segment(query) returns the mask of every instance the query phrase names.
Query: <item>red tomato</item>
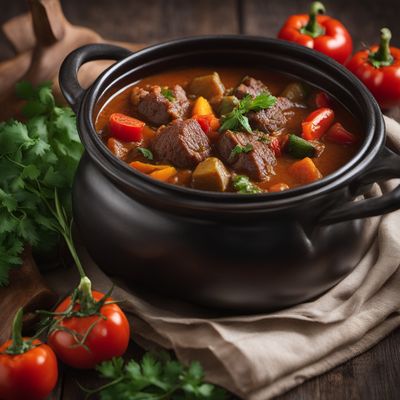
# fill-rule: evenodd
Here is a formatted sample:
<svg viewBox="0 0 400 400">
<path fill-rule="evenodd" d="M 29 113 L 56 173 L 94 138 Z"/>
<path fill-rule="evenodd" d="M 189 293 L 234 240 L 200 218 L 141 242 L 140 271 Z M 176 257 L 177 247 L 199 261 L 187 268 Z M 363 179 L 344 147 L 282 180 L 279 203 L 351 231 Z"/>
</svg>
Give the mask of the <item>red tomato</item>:
<svg viewBox="0 0 400 400">
<path fill-rule="evenodd" d="M 58 377 L 58 369 L 56 356 L 50 347 L 42 343 L 38 339 L 32 342 L 36 346 L 22 354 L 10 355 L 5 353 L 12 343 L 10 339 L 0 347 L 0 399 L 5 400 L 41 400 L 47 398 L 56 385 Z"/>
<path fill-rule="evenodd" d="M 76 317 L 66 318 L 59 321 L 60 326 L 67 329 L 75 332 L 81 337 L 87 335 L 84 346 L 80 345 L 70 333 L 63 330 L 55 330 L 50 333 L 48 340 L 49 344 L 59 358 L 66 364 L 79 369 L 87 369 L 92 368 L 97 364 L 101 362 L 124 354 L 128 346 L 130 334 L 129 324 L 125 315 L 121 309 L 117 304 L 106 304 L 101 308 L 100 312 L 103 317 L 96 315 L 85 317 Z M 55 312 L 63 312 L 68 308 L 71 303 L 71 297 L 67 297 L 57 308 Z M 104 294 L 92 290 L 93 298 L 97 301 L 103 298 Z M 74 310 L 79 309 L 79 305 L 74 308 Z M 112 301 L 111 297 L 108 301 Z"/>
<path fill-rule="evenodd" d="M 139 120 L 120 113 L 112 113 L 109 119 L 109 127 L 111 135 L 116 138 L 120 140 L 128 142 L 131 141 L 140 141 L 142 138 L 142 133 L 145 123 Z"/>
<path fill-rule="evenodd" d="M 346 130 L 341 123 L 337 122 L 337 123 L 333 124 L 329 130 L 327 132 L 325 136 L 329 141 L 340 144 L 345 145 L 349 145 L 353 144 L 357 142 L 357 137 L 352 133 Z"/>
<path fill-rule="evenodd" d="M 308 140 L 315 140 L 320 138 L 332 124 L 334 119 L 334 111 L 329 108 L 319 108 L 313 112 L 306 118 L 302 124 L 302 138 Z"/>
</svg>

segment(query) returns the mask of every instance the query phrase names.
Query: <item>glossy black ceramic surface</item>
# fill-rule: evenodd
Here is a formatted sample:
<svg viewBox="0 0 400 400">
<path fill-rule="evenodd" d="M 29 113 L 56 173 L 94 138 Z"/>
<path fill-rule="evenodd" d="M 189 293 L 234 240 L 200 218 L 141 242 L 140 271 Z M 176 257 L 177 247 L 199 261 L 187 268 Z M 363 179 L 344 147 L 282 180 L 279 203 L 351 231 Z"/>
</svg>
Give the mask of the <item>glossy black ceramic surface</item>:
<svg viewBox="0 0 400 400">
<path fill-rule="evenodd" d="M 86 151 L 78 169 L 73 192 L 74 217 L 84 242 L 96 263 L 108 273 L 125 277 L 129 284 L 155 292 L 223 310 L 238 312 L 251 312 L 282 308 L 311 299 L 331 287 L 353 269 L 365 250 L 361 241 L 364 218 L 389 212 L 400 207 L 400 189 L 381 197 L 354 203 L 352 199 L 368 190 L 372 182 L 400 176 L 400 158 L 385 147 L 384 123 L 379 107 L 364 86 L 343 67 L 319 53 L 294 44 L 272 39 L 237 36 L 214 36 L 182 39 L 157 45 L 132 54 L 127 50 L 108 45 L 89 45 L 75 51 L 65 60 L 60 73 L 60 84 L 66 98 L 78 115 L 78 126 Z M 317 182 L 284 192 L 252 195 L 244 195 L 198 191 L 158 182 L 137 172 L 111 154 L 95 132 L 93 118 L 100 103 L 118 89 L 145 76 L 175 67 L 203 65 L 210 59 L 215 60 L 211 66 L 228 65 L 262 66 L 295 76 L 327 91 L 352 112 L 363 124 L 365 139 L 357 155 L 341 169 Z M 79 85 L 75 76 L 82 63 L 96 59 L 115 59 L 119 61 L 99 77 L 86 92 Z"/>
</svg>

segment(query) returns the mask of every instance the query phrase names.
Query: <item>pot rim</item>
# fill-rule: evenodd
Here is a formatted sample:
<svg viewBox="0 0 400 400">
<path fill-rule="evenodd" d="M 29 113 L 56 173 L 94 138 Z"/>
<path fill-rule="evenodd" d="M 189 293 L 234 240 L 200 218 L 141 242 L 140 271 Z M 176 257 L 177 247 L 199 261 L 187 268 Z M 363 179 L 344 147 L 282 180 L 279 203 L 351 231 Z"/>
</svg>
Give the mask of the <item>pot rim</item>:
<svg viewBox="0 0 400 400">
<path fill-rule="evenodd" d="M 205 36 L 194 36 L 171 40 L 146 47 L 117 62 L 102 73 L 85 93 L 79 108 L 78 122 L 81 139 L 90 157 L 102 171 L 120 186 L 138 194 L 142 199 L 151 196 L 162 196 L 162 201 L 171 205 L 200 210 L 206 210 L 212 205 L 213 209 L 237 211 L 243 209 L 274 209 L 296 205 L 316 196 L 322 195 L 346 185 L 369 166 L 384 146 L 385 136 L 383 116 L 377 103 L 366 87 L 346 68 L 323 54 L 311 49 L 289 42 L 277 39 L 254 36 L 228 35 L 207 35 Z M 116 80 L 110 85 L 108 81 L 115 73 L 132 63 L 139 61 L 153 55 L 153 61 L 157 60 L 157 52 L 170 50 L 173 57 L 178 55 L 172 51 L 182 46 L 188 46 L 191 50 L 183 54 L 187 56 L 197 46 L 219 42 L 227 46 L 234 43 L 275 46 L 287 52 L 287 56 L 295 56 L 310 60 L 329 71 L 329 75 L 337 80 L 344 79 L 364 108 L 367 120 L 365 127 L 365 140 L 356 155 L 342 167 L 318 181 L 282 192 L 241 195 L 236 193 L 212 192 L 183 187 L 158 181 L 135 170 L 112 154 L 101 140 L 94 126 L 95 107 L 102 94 L 114 84 Z"/>
</svg>

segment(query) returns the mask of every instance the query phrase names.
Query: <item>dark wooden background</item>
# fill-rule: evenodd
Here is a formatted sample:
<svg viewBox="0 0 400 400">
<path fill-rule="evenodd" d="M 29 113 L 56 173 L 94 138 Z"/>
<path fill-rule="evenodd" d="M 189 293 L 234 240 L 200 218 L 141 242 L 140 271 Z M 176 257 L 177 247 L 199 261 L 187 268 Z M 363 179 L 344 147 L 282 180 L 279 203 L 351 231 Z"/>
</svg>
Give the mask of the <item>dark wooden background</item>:
<svg viewBox="0 0 400 400">
<path fill-rule="evenodd" d="M 309 1 L 305 0 L 129 0 L 64 0 L 62 3 L 65 14 L 72 23 L 89 27 L 97 31 L 105 37 L 116 40 L 146 43 L 152 43 L 176 37 L 200 34 L 220 34 L 237 33 L 253 35 L 275 36 L 287 14 L 302 12 L 308 8 Z M 278 399 L 288 400 L 400 400 L 400 330 L 397 330 L 372 349 L 328 373 L 307 382 Z M 393 44 L 400 47 L 400 0 L 325 0 L 328 12 L 340 19 L 349 29 L 354 39 L 356 50 L 364 43 L 369 44 L 377 41 L 380 27 L 386 26 L 391 29 L 394 37 Z M 85 373 L 68 370 L 63 371 L 61 380 L 53 399 L 78 400 L 85 398 L 77 387 L 76 379 L 88 386 L 96 384 L 93 373 Z M 25 0 L 0 0 L 0 24 L 12 17 L 28 10 Z M 9 57 L 13 54 L 5 39 L 0 36 L 0 60 Z M 133 344 L 130 350 L 130 355 L 140 355 L 140 350 Z"/>
</svg>

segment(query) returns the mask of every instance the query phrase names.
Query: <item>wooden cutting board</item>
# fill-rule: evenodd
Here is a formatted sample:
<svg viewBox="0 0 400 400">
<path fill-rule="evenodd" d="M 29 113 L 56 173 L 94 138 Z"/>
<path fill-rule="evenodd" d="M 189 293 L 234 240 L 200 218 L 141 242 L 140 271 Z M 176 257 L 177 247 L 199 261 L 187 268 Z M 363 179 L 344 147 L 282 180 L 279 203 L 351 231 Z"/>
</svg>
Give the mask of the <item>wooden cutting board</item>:
<svg viewBox="0 0 400 400">
<path fill-rule="evenodd" d="M 65 102 L 60 92 L 58 81 L 58 72 L 64 58 L 73 50 L 86 44 L 95 43 L 109 43 L 119 45 L 135 51 L 143 47 L 144 45 L 121 42 L 110 41 L 102 37 L 94 31 L 84 27 L 72 25 L 64 16 L 59 0 L 29 0 L 30 12 L 13 18 L 5 23 L 2 27 L 2 31 L 15 51 L 15 57 L 0 63 L 0 119 L 2 120 L 17 116 L 20 103 L 15 96 L 15 85 L 17 81 L 26 80 L 36 84 L 46 81 L 52 81 L 56 99 L 60 104 Z M 82 86 L 86 88 L 96 79 L 103 70 L 114 62 L 105 60 L 87 63 L 79 70 L 79 79 Z"/>
</svg>

